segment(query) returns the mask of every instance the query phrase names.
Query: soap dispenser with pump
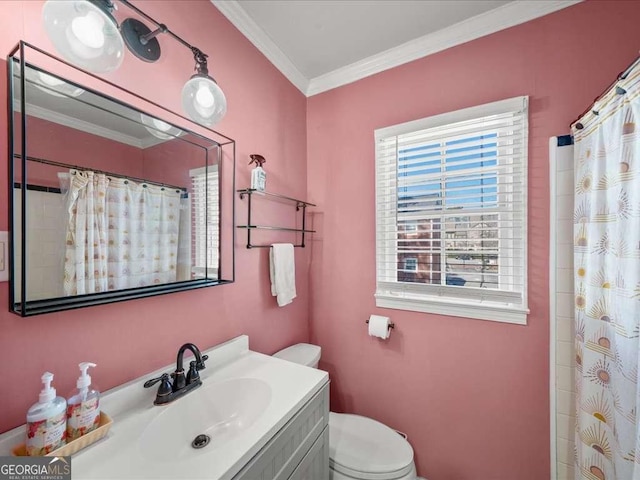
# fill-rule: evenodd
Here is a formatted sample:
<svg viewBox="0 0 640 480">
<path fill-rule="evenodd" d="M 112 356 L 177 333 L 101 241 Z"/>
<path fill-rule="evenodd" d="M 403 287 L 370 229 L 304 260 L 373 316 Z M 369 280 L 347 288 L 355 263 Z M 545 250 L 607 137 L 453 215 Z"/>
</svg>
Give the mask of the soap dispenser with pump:
<svg viewBox="0 0 640 480">
<path fill-rule="evenodd" d="M 66 400 L 62 397 L 56 395 L 56 390 L 51 385 L 54 375 L 47 371 L 41 377 L 44 387 L 39 395 L 39 401 L 30 407 L 26 415 L 27 425 L 26 449 L 29 456 L 42 456 L 65 445 L 66 441 Z"/>
<path fill-rule="evenodd" d="M 67 418 L 67 435 L 68 441 L 74 440 L 96 429 L 100 423 L 99 392 L 91 387 L 91 376 L 87 374 L 88 367 L 96 367 L 96 364 L 88 362 L 81 362 L 79 366 L 81 374 L 78 379 L 76 384 L 77 388 L 72 391 L 68 397 Z"/>
</svg>

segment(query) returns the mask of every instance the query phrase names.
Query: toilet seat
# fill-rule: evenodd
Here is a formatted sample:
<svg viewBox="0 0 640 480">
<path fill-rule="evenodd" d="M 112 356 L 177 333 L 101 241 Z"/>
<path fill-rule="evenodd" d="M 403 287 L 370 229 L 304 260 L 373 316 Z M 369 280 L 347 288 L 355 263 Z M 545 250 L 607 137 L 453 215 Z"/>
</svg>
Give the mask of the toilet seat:
<svg viewBox="0 0 640 480">
<path fill-rule="evenodd" d="M 349 414 L 340 414 L 331 412 L 329 418 L 330 468 L 350 478 L 365 480 L 390 480 L 399 479 L 415 471 L 415 466 L 413 462 L 413 450 L 408 442 L 396 432 L 385 425 L 370 418 Z"/>
</svg>

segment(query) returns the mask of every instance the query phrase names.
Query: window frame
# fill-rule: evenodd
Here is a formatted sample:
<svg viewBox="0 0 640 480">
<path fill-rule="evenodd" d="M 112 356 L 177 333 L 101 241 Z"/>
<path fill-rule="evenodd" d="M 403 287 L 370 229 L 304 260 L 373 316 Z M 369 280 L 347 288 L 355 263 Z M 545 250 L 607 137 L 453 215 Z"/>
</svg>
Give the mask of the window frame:
<svg viewBox="0 0 640 480">
<path fill-rule="evenodd" d="M 420 119 L 375 130 L 376 176 L 376 306 L 380 307 L 456 316 L 526 325 L 528 312 L 527 231 L 528 207 L 527 203 L 528 125 L 528 96 L 521 96 Z M 380 142 L 392 142 L 397 137 L 426 130 L 495 115 L 510 114 L 521 114 L 521 153 L 518 165 L 522 170 L 517 179 L 523 190 L 513 195 L 521 195 L 521 208 L 506 213 L 508 220 L 513 222 L 515 215 L 522 224 L 519 230 L 522 234 L 522 249 L 513 249 L 509 228 L 499 226 L 503 219 L 499 216 L 498 235 L 498 252 L 507 250 L 522 254 L 521 265 L 516 268 L 511 261 L 499 260 L 498 277 L 502 283 L 506 277 L 513 282 L 522 280 L 523 285 L 521 291 L 487 290 L 486 295 L 475 290 L 472 299 L 469 290 L 464 295 L 464 290 L 477 287 L 450 286 L 446 281 L 446 268 L 441 268 L 440 274 L 445 276 L 444 284 L 431 285 L 416 283 L 389 280 L 391 261 L 382 269 L 379 258 L 398 257 L 398 231 L 389 231 L 387 222 L 380 223 L 384 215 L 394 214 L 396 225 L 408 218 L 400 218 L 398 211 L 398 174 L 390 182 L 388 175 L 386 186 L 381 181 L 381 172 L 389 169 L 388 156 L 381 154 Z M 503 151 L 513 156 L 513 150 L 501 143 L 499 135 L 497 139 L 498 162 Z M 496 183 L 498 196 L 506 178 L 509 173 L 498 173 Z M 444 225 L 441 241 L 442 249 L 446 253 L 447 231 Z M 382 207 L 382 203 L 390 203 L 393 207 Z M 522 273 L 517 278 L 513 276 L 519 269 Z M 478 134 L 482 135 L 491 133 L 489 129 Z M 497 167 L 504 167 L 505 163 L 497 163 Z M 447 137 L 441 137 L 438 141 L 444 142 Z M 442 220 L 448 217 L 443 210 Z M 447 181 L 443 172 L 442 183 Z M 396 163 L 399 155 L 395 152 Z M 398 266 L 396 274 L 402 270 Z M 489 210 L 487 214 L 497 213 Z M 444 265 L 447 259 L 441 259 Z"/>
</svg>

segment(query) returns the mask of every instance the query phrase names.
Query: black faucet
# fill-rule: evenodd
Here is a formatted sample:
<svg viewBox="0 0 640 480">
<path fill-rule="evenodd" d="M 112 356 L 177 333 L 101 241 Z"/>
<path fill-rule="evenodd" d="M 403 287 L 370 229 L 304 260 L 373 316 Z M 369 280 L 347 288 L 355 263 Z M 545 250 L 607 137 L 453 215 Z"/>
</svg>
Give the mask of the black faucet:
<svg viewBox="0 0 640 480">
<path fill-rule="evenodd" d="M 208 358 L 207 354 L 203 356 L 197 346 L 192 343 L 186 343 L 180 347 L 177 357 L 176 370 L 171 376 L 173 379 L 173 383 L 170 379 L 170 375 L 166 373 L 159 377 L 146 381 L 143 387 L 148 388 L 160 382 L 154 404 L 160 405 L 169 403 L 203 384 L 198 371 L 206 368 L 205 362 Z M 185 350 L 189 350 L 194 354 L 195 360 L 191 361 L 189 370 L 185 377 L 183 365 L 183 358 Z"/>
</svg>

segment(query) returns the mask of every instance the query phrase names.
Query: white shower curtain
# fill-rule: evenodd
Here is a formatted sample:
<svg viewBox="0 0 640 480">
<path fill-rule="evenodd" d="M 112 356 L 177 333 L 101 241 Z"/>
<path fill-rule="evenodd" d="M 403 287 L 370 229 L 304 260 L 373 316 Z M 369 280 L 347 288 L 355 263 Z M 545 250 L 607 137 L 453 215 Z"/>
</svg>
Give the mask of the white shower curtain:
<svg viewBox="0 0 640 480">
<path fill-rule="evenodd" d="M 135 182 L 122 178 L 110 177 L 89 171 L 71 170 L 67 205 L 69 216 L 66 246 L 64 287 L 65 295 L 72 295 L 169 283 L 177 280 L 178 248 L 180 221 L 180 190 Z"/>
<path fill-rule="evenodd" d="M 121 178 L 111 178 L 108 189 L 109 233 L 109 252 L 108 256 L 109 290 L 139 287 L 175 282 L 177 278 L 178 246 L 180 221 L 180 190 L 139 183 Z"/>
<path fill-rule="evenodd" d="M 640 404 L 638 385 L 640 306 L 640 126 L 640 69 L 636 68 L 610 92 L 593 106 L 598 114 L 588 113 L 581 121 L 583 129 L 573 126 L 575 145 L 575 180 L 574 243 L 576 346 L 576 479 L 609 480 L 640 480 L 640 443 L 638 423 L 638 408 Z"/>
<path fill-rule="evenodd" d="M 64 295 L 78 295 L 106 291 L 108 287 L 108 274 L 107 253 L 108 235 L 106 195 L 108 180 L 105 175 L 87 171 L 70 170 L 67 201 L 68 222 L 66 232 L 66 249 L 64 265 Z"/>
</svg>

